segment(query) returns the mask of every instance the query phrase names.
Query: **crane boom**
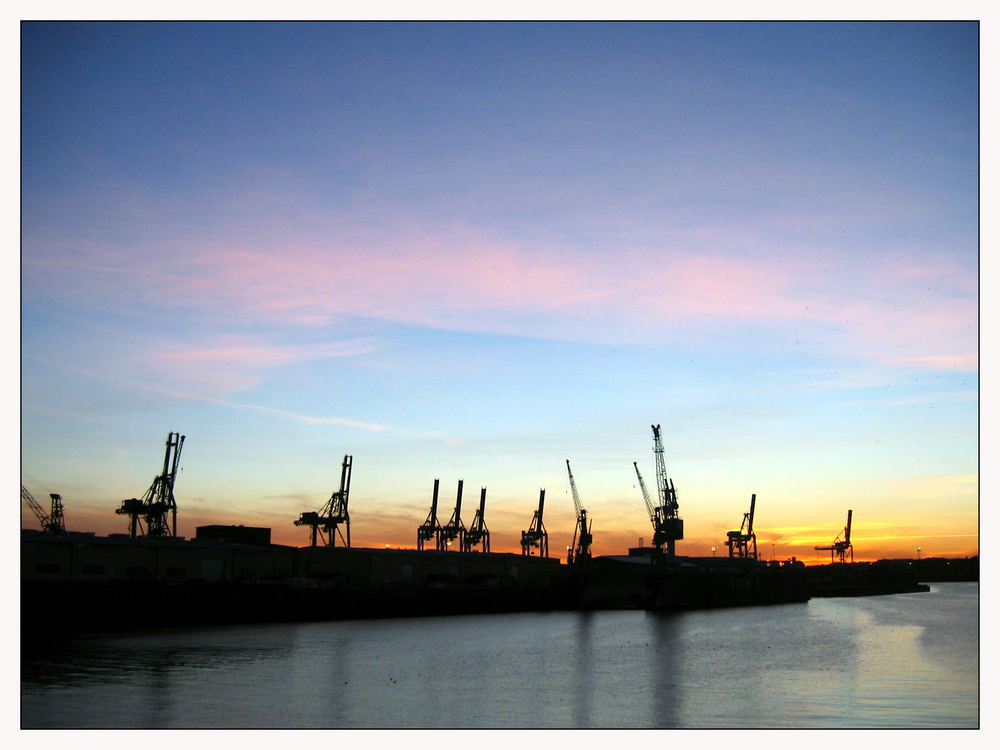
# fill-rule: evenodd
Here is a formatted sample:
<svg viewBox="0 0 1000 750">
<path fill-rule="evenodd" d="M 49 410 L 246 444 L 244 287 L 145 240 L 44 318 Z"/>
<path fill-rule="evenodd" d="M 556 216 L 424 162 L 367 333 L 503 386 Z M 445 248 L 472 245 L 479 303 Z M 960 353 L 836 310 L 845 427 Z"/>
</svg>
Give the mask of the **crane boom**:
<svg viewBox="0 0 1000 750">
<path fill-rule="evenodd" d="M 569 549 L 567 562 L 571 564 L 575 562 L 581 563 L 589 559 L 591 555 L 590 548 L 592 541 L 591 527 L 587 519 L 587 512 L 582 506 L 568 459 L 566 463 L 575 508 L 577 516 L 572 545 Z"/>
<path fill-rule="evenodd" d="M 22 483 L 21 486 L 21 497 L 28 505 L 38 519 L 43 529 L 47 529 L 49 521 L 49 517 Z"/>
<path fill-rule="evenodd" d="M 578 517 L 583 512 L 582 505 L 580 501 L 576 485 L 570 467 L 569 461 L 567 458 L 566 463 L 575 510 Z"/>
<path fill-rule="evenodd" d="M 47 514 L 22 483 L 21 488 L 21 496 L 38 519 L 43 531 L 55 534 L 60 534 L 65 532 L 63 509 L 60 494 L 50 493 L 51 505 L 51 511 Z"/>
<path fill-rule="evenodd" d="M 647 510 L 650 520 L 655 522 L 655 515 L 654 508 L 647 489 L 636 462 L 633 462 L 640 486 Z"/>
</svg>

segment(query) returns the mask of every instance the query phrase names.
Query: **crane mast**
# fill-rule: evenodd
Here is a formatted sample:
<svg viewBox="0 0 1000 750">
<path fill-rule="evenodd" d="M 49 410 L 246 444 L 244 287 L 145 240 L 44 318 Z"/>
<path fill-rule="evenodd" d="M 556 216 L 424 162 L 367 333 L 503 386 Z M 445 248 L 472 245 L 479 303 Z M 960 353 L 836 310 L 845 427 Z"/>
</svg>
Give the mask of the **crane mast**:
<svg viewBox="0 0 1000 750">
<path fill-rule="evenodd" d="M 592 542 L 591 525 L 588 525 L 587 512 L 582 506 L 568 458 L 566 464 L 575 508 L 577 516 L 572 545 L 568 551 L 567 560 L 569 564 L 576 562 L 581 563 L 591 557 L 590 547 Z"/>
<path fill-rule="evenodd" d="M 669 558 L 675 558 L 675 542 L 683 538 L 683 521 L 677 516 L 678 506 L 674 485 L 667 473 L 662 442 L 660 425 L 651 425 L 653 433 L 658 495 L 658 506 L 653 508 L 653 545 Z"/>
</svg>

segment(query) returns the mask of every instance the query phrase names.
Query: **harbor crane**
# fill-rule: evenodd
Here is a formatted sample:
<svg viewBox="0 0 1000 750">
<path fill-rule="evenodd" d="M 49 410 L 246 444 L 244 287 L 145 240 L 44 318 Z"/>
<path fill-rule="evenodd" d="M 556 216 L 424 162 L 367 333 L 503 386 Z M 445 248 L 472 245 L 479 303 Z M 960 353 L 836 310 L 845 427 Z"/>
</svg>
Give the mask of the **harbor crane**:
<svg viewBox="0 0 1000 750">
<path fill-rule="evenodd" d="M 448 523 L 440 527 L 437 536 L 437 550 L 446 552 L 454 540 L 458 539 L 458 549 L 463 550 L 466 536 L 466 529 L 461 520 L 461 511 L 463 484 L 463 480 L 458 480 L 456 505 L 452 515 Z"/>
<path fill-rule="evenodd" d="M 115 510 L 116 514 L 129 516 L 130 537 L 134 538 L 139 534 L 143 534 L 143 521 L 145 521 L 145 537 L 176 537 L 176 524 L 177 508 L 174 490 L 181 452 L 186 437 L 178 433 L 170 432 L 167 439 L 162 473 L 154 478 L 153 483 L 142 498 L 132 498 L 123 500 L 121 506 Z M 169 525 L 167 519 L 168 513 L 170 517 Z"/>
<path fill-rule="evenodd" d="M 353 458 L 351 455 L 344 455 L 339 490 L 334 491 L 321 510 L 301 513 L 299 518 L 293 522 L 295 526 L 308 526 L 311 530 L 311 546 L 316 547 L 318 538 L 323 541 L 323 546 L 336 547 L 336 537 L 339 536 L 343 545 L 347 548 L 351 547 L 350 519 L 348 507 Z M 341 524 L 345 526 L 346 536 L 340 529 Z"/>
<path fill-rule="evenodd" d="M 486 487 L 482 487 L 479 507 L 471 525 L 466 532 L 462 551 L 469 552 L 474 551 L 477 546 L 481 546 L 482 553 L 490 553 L 490 533 L 485 524 L 484 516 L 486 499 Z"/>
<path fill-rule="evenodd" d="M 417 530 L 417 550 L 423 550 L 425 542 L 436 538 L 440 529 L 440 525 L 438 521 L 437 514 L 439 483 L 439 479 L 434 479 L 432 502 L 429 515 L 423 524 L 420 525 Z"/>
<path fill-rule="evenodd" d="M 572 545 L 567 553 L 567 563 L 571 564 L 575 562 L 582 563 L 591 557 L 590 549 L 592 541 L 591 527 L 592 521 L 588 525 L 587 511 L 582 507 L 568 458 L 566 462 L 575 510 L 577 515 Z"/>
<path fill-rule="evenodd" d="M 758 560 L 756 537 L 753 531 L 753 522 L 755 506 L 755 493 L 751 495 L 750 511 L 744 514 L 740 530 L 727 532 L 727 544 L 730 558 Z"/>
<path fill-rule="evenodd" d="M 543 522 L 543 514 L 545 491 L 543 487 L 540 491 L 538 508 L 534 513 L 530 526 L 528 530 L 522 530 L 521 541 L 522 555 L 531 556 L 533 548 L 538 548 L 540 557 L 548 558 L 548 535 Z"/>
<path fill-rule="evenodd" d="M 658 551 L 663 552 L 668 559 L 675 558 L 675 542 L 683 538 L 683 521 L 678 515 L 678 503 L 673 481 L 668 477 L 661 438 L 661 425 L 651 425 L 653 433 L 657 483 L 657 505 L 653 507 L 643 486 L 647 507 L 651 512 L 651 519 L 653 526 L 652 544 Z"/>
<path fill-rule="evenodd" d="M 51 507 L 47 514 L 23 484 L 21 484 L 21 488 L 21 496 L 38 519 L 41 525 L 42 530 L 48 533 L 57 535 L 66 533 L 61 495 L 54 493 L 50 493 Z"/>
<path fill-rule="evenodd" d="M 835 540 L 832 545 L 826 546 L 816 546 L 814 549 L 818 551 L 831 551 L 831 563 L 833 563 L 835 554 L 838 558 L 837 562 L 845 563 L 845 556 L 849 552 L 850 556 L 850 560 L 853 564 L 853 546 L 850 540 L 852 517 L 852 510 L 848 509 L 847 522 L 845 528 Z"/>
</svg>

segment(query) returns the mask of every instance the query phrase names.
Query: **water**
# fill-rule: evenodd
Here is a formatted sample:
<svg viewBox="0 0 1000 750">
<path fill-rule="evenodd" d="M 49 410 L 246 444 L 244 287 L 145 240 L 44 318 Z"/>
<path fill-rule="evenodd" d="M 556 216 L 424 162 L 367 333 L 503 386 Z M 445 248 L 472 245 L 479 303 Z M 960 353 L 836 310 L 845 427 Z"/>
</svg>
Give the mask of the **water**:
<svg viewBox="0 0 1000 750">
<path fill-rule="evenodd" d="M 77 638 L 43 654 L 22 652 L 22 727 L 312 727 L 351 728 L 632 727 L 962 728 L 979 726 L 978 583 L 934 583 L 929 593 L 859 598 L 813 599 L 810 603 L 658 615 L 643 612 L 549 613 L 227 627 Z"/>
</svg>

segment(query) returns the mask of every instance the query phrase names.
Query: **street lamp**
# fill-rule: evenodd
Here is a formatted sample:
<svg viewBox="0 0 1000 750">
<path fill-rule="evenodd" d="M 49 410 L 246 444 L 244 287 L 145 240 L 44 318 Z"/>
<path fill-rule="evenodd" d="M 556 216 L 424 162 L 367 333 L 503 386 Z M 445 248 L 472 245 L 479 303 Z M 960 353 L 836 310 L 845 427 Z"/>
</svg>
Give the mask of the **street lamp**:
<svg viewBox="0 0 1000 750">
<path fill-rule="evenodd" d="M 718 549 L 714 546 L 711 547 L 711 548 L 713 555 L 713 557 L 715 557 L 716 549 Z"/>
<path fill-rule="evenodd" d="M 918 545 L 918 547 L 916 547 L 917 559 L 920 560 L 920 555 L 921 549 Z"/>
</svg>

